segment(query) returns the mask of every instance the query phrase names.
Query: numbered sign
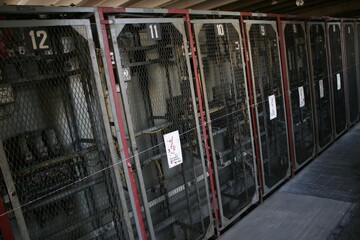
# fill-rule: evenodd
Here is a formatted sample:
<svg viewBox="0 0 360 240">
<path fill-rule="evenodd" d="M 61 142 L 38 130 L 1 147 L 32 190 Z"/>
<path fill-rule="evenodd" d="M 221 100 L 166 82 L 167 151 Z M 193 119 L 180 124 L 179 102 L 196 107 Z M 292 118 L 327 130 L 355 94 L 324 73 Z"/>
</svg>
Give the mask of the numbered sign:
<svg viewBox="0 0 360 240">
<path fill-rule="evenodd" d="M 166 151 L 167 159 L 169 167 L 170 168 L 172 168 L 183 163 L 183 159 L 181 145 L 180 139 L 178 130 L 164 135 L 164 140 Z"/>
<path fill-rule="evenodd" d="M 276 98 L 275 95 L 272 95 L 268 97 L 269 105 L 270 120 L 275 119 L 277 116 Z"/>
<path fill-rule="evenodd" d="M 146 24 L 146 29 L 148 38 L 152 40 L 160 40 L 162 39 L 161 32 L 161 27 L 159 23 L 152 23 L 150 24 Z"/>
<path fill-rule="evenodd" d="M 50 48 L 50 43 L 48 33 L 46 29 L 36 28 L 28 28 L 27 30 L 26 28 L 24 32 L 25 36 L 27 49 L 32 50 L 46 50 Z"/>
<path fill-rule="evenodd" d="M 323 80 L 321 80 L 323 79 L 319 80 L 319 90 L 320 98 L 323 98 L 324 96 L 324 89 Z"/>
<path fill-rule="evenodd" d="M 225 34 L 224 25 L 222 24 L 216 24 L 215 27 L 216 36 L 224 36 Z"/>
<path fill-rule="evenodd" d="M 336 76 L 337 78 L 337 90 L 340 90 L 341 88 L 341 77 L 339 72 Z"/>
<path fill-rule="evenodd" d="M 301 108 L 305 106 L 305 99 L 304 90 L 303 86 L 302 86 L 298 88 L 299 98 L 299 107 Z"/>
<path fill-rule="evenodd" d="M 266 36 L 266 32 L 265 27 L 264 25 L 260 25 L 260 35 L 262 36 Z"/>
</svg>

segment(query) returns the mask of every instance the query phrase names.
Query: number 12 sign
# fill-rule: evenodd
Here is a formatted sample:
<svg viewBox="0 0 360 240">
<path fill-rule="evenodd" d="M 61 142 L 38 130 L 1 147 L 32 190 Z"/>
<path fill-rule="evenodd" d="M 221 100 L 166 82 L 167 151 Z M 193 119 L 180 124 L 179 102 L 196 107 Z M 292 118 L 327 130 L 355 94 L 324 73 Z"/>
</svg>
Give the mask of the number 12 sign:
<svg viewBox="0 0 360 240">
<path fill-rule="evenodd" d="M 48 32 L 44 29 L 37 28 L 33 29 L 27 28 L 24 33 L 25 35 L 27 49 L 36 50 L 46 50 L 50 48 L 48 36 Z"/>
</svg>

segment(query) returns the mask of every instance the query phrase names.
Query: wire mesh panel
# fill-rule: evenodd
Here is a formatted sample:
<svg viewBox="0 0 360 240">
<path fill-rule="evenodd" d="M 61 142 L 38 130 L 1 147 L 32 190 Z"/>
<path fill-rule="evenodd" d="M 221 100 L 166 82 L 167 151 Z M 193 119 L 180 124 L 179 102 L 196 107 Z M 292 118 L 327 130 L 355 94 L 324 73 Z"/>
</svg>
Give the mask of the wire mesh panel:
<svg viewBox="0 0 360 240">
<path fill-rule="evenodd" d="M 290 174 L 290 168 L 288 146 L 287 131 L 282 80 L 276 23 L 271 21 L 246 21 L 246 25 L 247 35 L 250 52 L 250 56 L 253 84 L 255 99 L 256 114 L 258 125 L 258 135 L 261 141 L 261 158 L 263 171 L 264 187 L 264 193 L 267 194 Z"/>
<path fill-rule="evenodd" d="M 353 23 L 344 23 L 343 27 L 344 43 L 344 47 L 346 63 L 345 72 L 346 72 L 347 86 L 349 110 L 349 117 L 350 124 L 354 124 L 358 119 L 359 115 L 358 94 L 357 78 L 356 65 L 356 61 L 355 38 L 355 31 Z"/>
<path fill-rule="evenodd" d="M 239 21 L 234 20 L 195 20 L 194 26 L 204 98 L 206 112 L 213 160 L 215 164 L 215 174 L 217 182 L 217 189 L 223 228 L 230 222 L 223 219 L 231 219 L 239 215 L 244 209 L 258 200 L 257 191 L 256 168 L 254 158 L 249 110 L 244 65 L 242 56 Z"/>
<path fill-rule="evenodd" d="M 330 61 L 331 77 L 332 84 L 333 90 L 334 113 L 335 127 L 335 131 L 336 137 L 343 133 L 346 129 L 346 112 L 345 95 L 344 82 L 343 65 L 341 43 L 341 38 L 340 23 L 328 23 L 327 26 L 328 30 L 329 56 Z"/>
<path fill-rule="evenodd" d="M 127 122 L 127 129 L 129 137 L 129 144 L 134 155 L 133 161 L 138 162 L 141 167 L 137 170 L 138 180 L 138 186 L 142 191 L 142 205 L 145 209 L 147 220 L 147 227 L 150 237 L 157 239 L 197 239 L 205 236 L 211 221 L 207 179 L 208 175 L 206 171 L 200 143 L 199 127 L 192 79 L 188 52 L 182 19 L 115 19 L 111 29 L 115 55 Z"/>
<path fill-rule="evenodd" d="M 326 48 L 325 27 L 324 23 L 308 23 L 309 49 L 310 50 L 312 79 L 313 89 L 314 108 L 316 122 L 315 122 L 317 138 L 317 146 L 319 152 L 332 142 L 332 121 L 331 94 L 330 81 L 328 73 L 328 65 Z"/>
<path fill-rule="evenodd" d="M 111 154 L 102 115 L 104 107 L 99 86 L 95 78 L 97 72 L 89 20 L 39 21 L 34 20 L 30 22 L 20 21 L 0 21 L 0 162 L 3 175 L 14 210 L 9 213 L 10 218 L 15 217 L 23 239 L 76 239 L 105 238 L 128 239 L 129 237 L 122 214 L 127 211 L 120 203 L 118 188 L 113 173 Z"/>
<path fill-rule="evenodd" d="M 311 159 L 314 155 L 315 146 L 313 128 L 313 115 L 311 91 L 311 85 L 308 67 L 305 28 L 304 23 L 298 22 L 283 22 L 283 29 L 285 41 L 285 50 L 287 70 L 288 88 L 289 86 L 291 105 L 291 115 L 294 138 L 296 169 L 303 165 L 306 161 Z"/>
<path fill-rule="evenodd" d="M 356 49 L 356 53 L 357 59 L 356 59 L 357 77 L 358 93 L 359 95 L 360 89 L 360 24 L 358 21 L 355 26 L 356 31 L 355 32 L 356 39 L 355 43 Z M 360 96 L 358 96 L 358 100 L 359 112 L 360 110 Z"/>
</svg>

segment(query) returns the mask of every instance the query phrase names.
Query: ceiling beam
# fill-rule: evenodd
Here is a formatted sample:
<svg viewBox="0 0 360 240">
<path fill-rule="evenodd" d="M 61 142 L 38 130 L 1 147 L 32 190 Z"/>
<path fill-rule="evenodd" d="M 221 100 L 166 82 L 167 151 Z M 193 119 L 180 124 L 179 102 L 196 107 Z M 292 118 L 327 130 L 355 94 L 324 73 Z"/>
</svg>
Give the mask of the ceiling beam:
<svg viewBox="0 0 360 240">
<path fill-rule="evenodd" d="M 360 7 L 359 0 L 353 0 L 351 1 L 343 2 L 335 4 L 329 5 L 331 6 L 323 7 L 318 9 L 314 9 L 309 11 L 304 12 L 301 14 L 308 16 L 332 16 L 346 12 L 350 12 L 355 11 L 360 9 Z"/>
<path fill-rule="evenodd" d="M 247 6 L 240 9 L 235 9 L 238 11 L 243 11 L 247 12 L 256 11 L 259 9 L 266 7 L 272 6 L 276 6 L 276 5 L 280 6 L 280 4 L 285 2 L 289 0 L 279 0 L 275 3 L 271 2 L 270 4 L 269 1 L 264 1 Z"/>
<path fill-rule="evenodd" d="M 203 3 L 192 6 L 191 9 L 202 10 L 207 10 L 218 9 L 218 8 L 227 4 L 228 4 L 238 1 L 236 0 L 221 0 L 223 1 L 215 0 L 210 0 L 203 2 Z"/>
<path fill-rule="evenodd" d="M 178 1 L 173 1 L 173 2 L 168 4 L 164 4 L 162 7 L 168 8 L 183 9 L 191 8 L 193 6 L 197 4 L 199 4 L 206 1 L 207 0 L 176 0 Z"/>
<path fill-rule="evenodd" d="M 131 6 L 132 7 L 150 8 L 156 8 L 171 1 L 172 0 L 150 0 L 152 1 L 147 0 L 143 0 Z"/>
<path fill-rule="evenodd" d="M 304 12 L 316 9 L 319 9 L 334 4 L 334 2 L 329 0 L 314 0 L 310 2 L 310 1 L 305 2 L 304 6 L 300 7 L 297 7 L 292 9 L 288 9 L 288 14 L 299 15 L 300 15 Z"/>
<path fill-rule="evenodd" d="M 241 0 L 233 3 L 227 4 L 223 6 L 220 7 L 220 10 L 225 11 L 231 11 L 239 9 L 240 11 L 243 8 L 247 7 L 251 5 L 253 5 L 257 3 L 264 2 L 268 2 L 268 0 L 245 0 L 241 1 Z"/>
</svg>

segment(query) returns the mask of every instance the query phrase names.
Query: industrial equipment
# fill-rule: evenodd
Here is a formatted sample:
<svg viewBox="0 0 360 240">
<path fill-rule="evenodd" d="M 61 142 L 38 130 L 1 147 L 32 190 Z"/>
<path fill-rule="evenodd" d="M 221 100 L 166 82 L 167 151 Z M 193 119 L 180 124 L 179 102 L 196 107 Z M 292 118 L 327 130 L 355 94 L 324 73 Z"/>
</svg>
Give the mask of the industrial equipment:
<svg viewBox="0 0 360 240">
<path fill-rule="evenodd" d="M 308 39 L 310 56 L 310 70 L 312 78 L 315 121 L 317 145 L 317 152 L 321 151 L 333 141 L 332 115 L 331 92 L 331 85 L 329 76 L 326 45 L 325 28 L 325 23 L 317 22 L 307 22 Z"/>
<path fill-rule="evenodd" d="M 288 21 L 282 21 L 282 28 L 284 39 L 285 52 L 288 87 L 290 93 L 291 107 L 291 115 L 295 153 L 296 170 L 309 160 L 313 158 L 315 151 L 313 115 L 312 93 L 312 89 L 308 67 L 307 44 L 304 22 Z"/>
<path fill-rule="evenodd" d="M 347 116 L 345 94 L 345 83 L 344 79 L 343 66 L 341 38 L 341 31 L 339 22 L 328 22 L 327 25 L 328 42 L 328 46 L 330 66 L 330 78 L 332 82 L 333 108 L 334 115 L 335 133 L 335 137 L 339 136 L 346 131 L 347 125 Z"/>
<path fill-rule="evenodd" d="M 257 180 L 257 171 L 254 154 L 252 133 L 244 65 L 239 21 L 230 19 L 192 20 L 196 44 L 196 50 L 199 66 L 199 71 L 202 82 L 204 101 L 206 112 L 207 125 L 215 174 L 221 223 L 223 229 L 251 205 L 258 201 Z"/>
<path fill-rule="evenodd" d="M 354 23 L 346 22 L 342 23 L 343 39 L 343 47 L 345 58 L 345 62 L 344 73 L 346 77 L 347 96 L 349 124 L 352 125 L 358 120 L 359 116 L 358 93 L 358 89 L 356 63 L 355 31 L 355 27 Z"/>
<path fill-rule="evenodd" d="M 214 231 L 211 202 L 209 198 L 208 175 L 205 165 L 198 113 L 191 70 L 183 18 L 122 18 L 108 17 L 113 22 L 110 26 L 112 44 L 118 80 L 121 94 L 123 113 L 126 119 L 126 131 L 128 143 L 133 157 L 131 161 L 137 166 L 136 170 L 139 191 L 142 198 L 141 204 L 146 218 L 148 236 L 152 239 L 199 239 Z"/>
<path fill-rule="evenodd" d="M 258 133 L 260 140 L 260 146 L 263 180 L 264 184 L 263 189 L 264 194 L 267 194 L 290 175 L 290 162 L 287 132 L 287 120 L 285 112 L 284 96 L 283 87 L 276 22 L 275 21 L 245 20 L 246 30 L 251 66 L 251 71 L 253 83 L 253 91 L 254 93 Z"/>
<path fill-rule="evenodd" d="M 0 164 L 4 182 L 5 189 L 0 190 L 11 203 L 6 205 L 9 218 L 23 239 L 79 239 L 102 238 L 130 239 L 132 233 L 131 226 L 127 224 L 128 212 L 120 179 L 115 176 L 119 173 L 117 165 L 111 165 L 118 161 L 106 121 L 106 112 L 101 88 L 89 20 L 0 20 Z"/>
</svg>

